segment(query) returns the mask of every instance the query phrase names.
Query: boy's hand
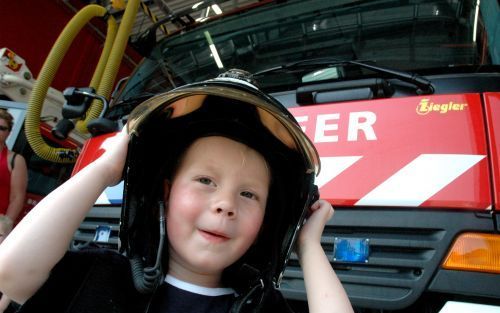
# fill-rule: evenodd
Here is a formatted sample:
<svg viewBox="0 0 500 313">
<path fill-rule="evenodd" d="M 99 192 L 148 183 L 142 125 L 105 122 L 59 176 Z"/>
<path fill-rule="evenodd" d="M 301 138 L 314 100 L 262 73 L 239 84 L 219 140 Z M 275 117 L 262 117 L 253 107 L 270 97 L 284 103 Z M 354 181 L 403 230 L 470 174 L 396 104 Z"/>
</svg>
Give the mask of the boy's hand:
<svg viewBox="0 0 500 313">
<path fill-rule="evenodd" d="M 312 205 L 310 209 L 310 214 L 299 235 L 297 251 L 301 267 L 302 267 L 307 295 L 308 306 L 311 313 L 326 312 L 354 313 L 348 297 L 329 260 L 324 250 L 321 245 L 321 236 L 327 221 L 332 217 L 334 212 L 332 207 L 327 201 L 319 200 Z"/>
<path fill-rule="evenodd" d="M 125 125 L 121 132 L 112 137 L 108 138 L 103 145 L 106 150 L 104 154 L 95 161 L 104 172 L 108 180 L 108 185 L 110 186 L 115 185 L 120 182 L 125 164 L 126 160 L 128 144 L 130 138 L 127 131 L 127 127 Z"/>
<path fill-rule="evenodd" d="M 322 234 L 326 223 L 333 215 L 334 211 L 330 203 L 321 199 L 317 201 L 310 207 L 308 216 L 306 221 L 302 228 L 298 238 L 298 249 L 299 257 L 309 245 L 314 244 L 320 244 Z"/>
</svg>

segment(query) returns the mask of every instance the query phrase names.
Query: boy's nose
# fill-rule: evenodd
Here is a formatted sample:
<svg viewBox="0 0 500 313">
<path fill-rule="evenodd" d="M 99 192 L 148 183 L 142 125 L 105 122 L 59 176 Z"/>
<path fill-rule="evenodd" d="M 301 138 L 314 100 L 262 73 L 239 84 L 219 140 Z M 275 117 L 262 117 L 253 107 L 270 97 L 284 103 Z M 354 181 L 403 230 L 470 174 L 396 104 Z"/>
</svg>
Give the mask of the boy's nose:
<svg viewBox="0 0 500 313">
<path fill-rule="evenodd" d="M 214 212 L 217 214 L 222 214 L 227 217 L 232 218 L 236 217 L 237 212 L 235 198 L 230 195 L 224 194 L 220 194 L 220 198 L 214 203 Z"/>
<path fill-rule="evenodd" d="M 216 213 L 219 214 L 223 214 L 228 216 L 229 217 L 235 217 L 235 213 L 236 213 L 234 209 L 218 207 L 217 209 L 216 207 Z"/>
</svg>

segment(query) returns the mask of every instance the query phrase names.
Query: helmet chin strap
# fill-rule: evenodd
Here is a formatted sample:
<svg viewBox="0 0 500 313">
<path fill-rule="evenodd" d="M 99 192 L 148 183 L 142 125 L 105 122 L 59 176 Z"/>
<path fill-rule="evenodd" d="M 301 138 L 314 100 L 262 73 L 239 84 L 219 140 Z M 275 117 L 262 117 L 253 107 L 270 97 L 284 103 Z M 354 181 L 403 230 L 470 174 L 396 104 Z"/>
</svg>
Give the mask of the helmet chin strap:
<svg viewBox="0 0 500 313">
<path fill-rule="evenodd" d="M 159 209 L 159 243 L 157 251 L 155 266 L 151 267 L 144 267 L 142 258 L 137 255 L 130 259 L 133 282 L 136 289 L 141 293 L 145 294 L 152 293 L 161 283 L 163 279 L 163 275 L 161 265 L 161 258 L 163 251 L 164 243 L 166 232 L 165 222 L 166 220 L 164 211 L 165 209 L 163 201 L 158 201 Z"/>
</svg>

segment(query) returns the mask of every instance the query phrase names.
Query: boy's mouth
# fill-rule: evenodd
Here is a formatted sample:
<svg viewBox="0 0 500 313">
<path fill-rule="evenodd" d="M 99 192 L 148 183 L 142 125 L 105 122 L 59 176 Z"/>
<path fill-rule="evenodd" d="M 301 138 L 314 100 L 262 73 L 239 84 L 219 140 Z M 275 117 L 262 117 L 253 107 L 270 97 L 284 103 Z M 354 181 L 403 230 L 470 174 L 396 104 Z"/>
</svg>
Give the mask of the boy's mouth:
<svg viewBox="0 0 500 313">
<path fill-rule="evenodd" d="M 211 242 L 218 243 L 224 242 L 230 239 L 226 234 L 220 232 L 214 231 L 212 231 L 204 230 L 201 229 L 199 230 L 202 237 Z"/>
</svg>

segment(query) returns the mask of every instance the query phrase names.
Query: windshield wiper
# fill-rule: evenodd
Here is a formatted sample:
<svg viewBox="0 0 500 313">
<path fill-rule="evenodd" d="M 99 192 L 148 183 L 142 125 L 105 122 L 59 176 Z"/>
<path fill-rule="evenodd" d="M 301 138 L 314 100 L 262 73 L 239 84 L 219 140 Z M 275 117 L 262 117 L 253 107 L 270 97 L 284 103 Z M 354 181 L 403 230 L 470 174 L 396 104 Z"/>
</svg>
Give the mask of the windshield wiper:
<svg viewBox="0 0 500 313">
<path fill-rule="evenodd" d="M 109 110 L 106 115 L 106 117 L 112 119 L 116 119 L 122 116 L 127 115 L 138 105 L 144 101 L 156 95 L 155 93 L 145 92 L 140 94 L 126 98 L 127 99 L 122 99 L 116 102 Z"/>
<path fill-rule="evenodd" d="M 346 65 L 354 65 L 371 70 L 372 71 L 388 75 L 390 78 L 394 78 L 415 85 L 417 88 L 417 94 L 430 94 L 434 93 L 434 88 L 432 85 L 431 81 L 414 73 L 393 69 L 365 63 L 361 61 L 340 60 L 332 58 L 318 58 L 316 59 L 309 59 L 292 62 L 260 71 L 253 74 L 254 77 L 274 72 L 289 70 L 310 66 L 319 66 L 323 65 L 327 66 Z"/>
</svg>

